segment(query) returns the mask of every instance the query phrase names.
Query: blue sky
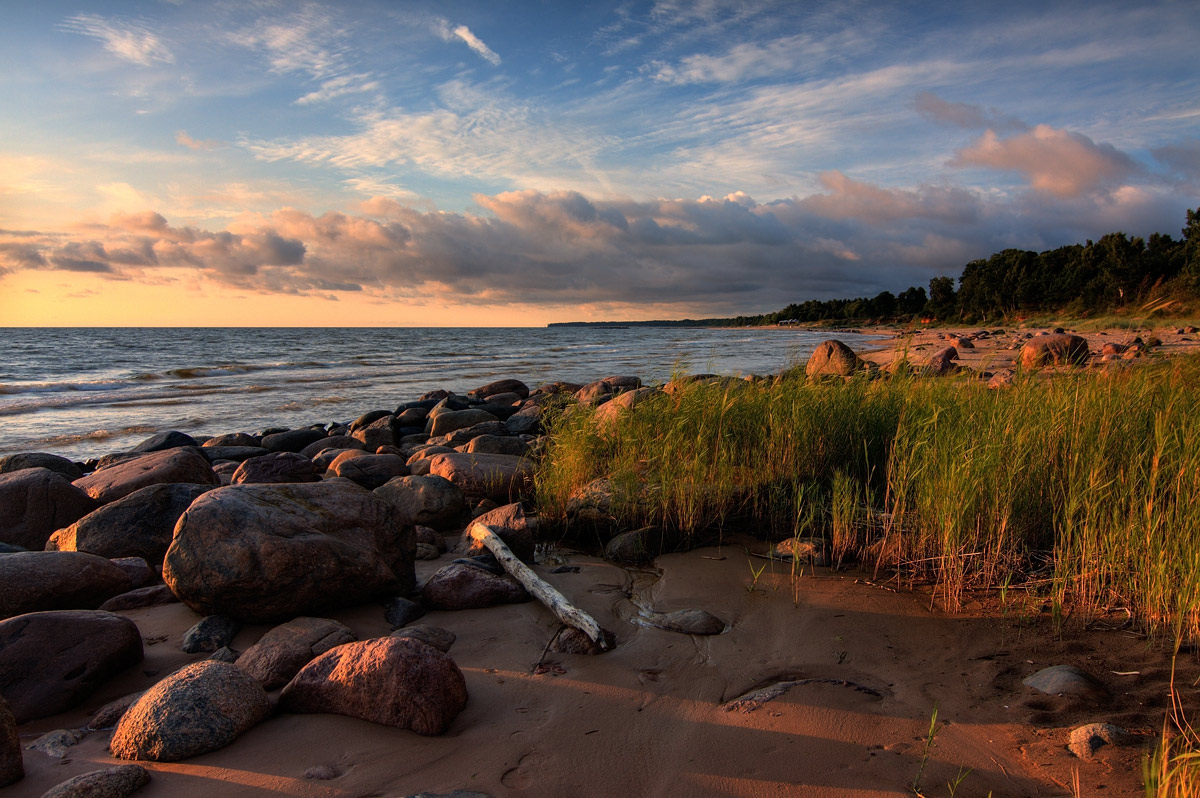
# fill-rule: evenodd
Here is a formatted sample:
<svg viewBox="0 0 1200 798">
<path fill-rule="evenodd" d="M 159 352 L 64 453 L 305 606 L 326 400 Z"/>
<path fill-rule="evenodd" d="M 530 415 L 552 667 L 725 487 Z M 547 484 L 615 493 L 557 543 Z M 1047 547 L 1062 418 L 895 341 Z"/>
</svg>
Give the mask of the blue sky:
<svg viewBox="0 0 1200 798">
<path fill-rule="evenodd" d="M 161 323 L 161 303 L 176 303 L 178 323 L 240 323 L 254 309 L 271 324 L 520 324 L 579 318 L 640 318 L 761 312 L 803 299 L 860 296 L 920 284 L 1008 246 L 1041 250 L 1111 232 L 1179 234 L 1186 208 L 1200 206 L 1200 7 L 1199 3 L 820 3 L 702 0 L 629 3 L 202 2 L 45 2 L 6 9 L 0 49 L 0 307 L 14 323 Z"/>
</svg>

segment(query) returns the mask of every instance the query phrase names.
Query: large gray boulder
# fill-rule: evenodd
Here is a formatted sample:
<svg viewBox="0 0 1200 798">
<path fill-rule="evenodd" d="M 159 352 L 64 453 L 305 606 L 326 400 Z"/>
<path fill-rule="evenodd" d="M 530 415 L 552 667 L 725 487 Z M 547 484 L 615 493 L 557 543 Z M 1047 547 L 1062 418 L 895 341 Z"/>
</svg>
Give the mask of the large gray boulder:
<svg viewBox="0 0 1200 798">
<path fill-rule="evenodd" d="M 96 501 L 60 474 L 43 467 L 34 467 L 0 474 L 0 543 L 13 544 L 29 550 L 41 550 L 52 533 L 57 529 L 73 523 L 97 507 Z"/>
<path fill-rule="evenodd" d="M 311 459 L 300 454 L 291 452 L 277 452 L 250 458 L 242 461 L 231 477 L 231 484 L 266 484 L 318 482 L 320 478 Z"/>
<path fill-rule="evenodd" d="M 1086 339 L 1078 335 L 1063 333 L 1053 333 L 1053 334 L 1038 336 L 1025 343 L 1020 352 L 1019 362 L 1023 368 L 1037 368 L 1048 365 L 1083 365 L 1088 361 L 1090 354 Z"/>
<path fill-rule="evenodd" d="M 437 735 L 443 733 L 466 704 L 468 695 L 462 673 L 447 654 L 413 638 L 387 637 L 342 645 L 327 652 L 306 665 L 282 691 L 279 701 L 281 710 L 290 712 L 342 714 L 385 725 L 408 729 L 423 735 Z"/>
<path fill-rule="evenodd" d="M 195 499 L 213 487 L 206 485 L 184 484 L 162 484 L 147 486 L 92 512 L 73 524 L 55 532 L 45 546 L 47 550 L 87 552 L 108 558 L 139 557 L 159 568 L 173 536 L 174 527 L 179 517 Z"/>
<path fill-rule="evenodd" d="M 377 597 L 408 593 L 416 585 L 413 564 L 416 543 L 412 527 L 403 523 L 395 507 L 349 481 L 337 479 L 320 483 L 285 485 L 244 485 L 215 489 L 196 500 L 180 519 L 164 562 L 163 579 L 181 600 L 202 615 L 221 614 L 247 622 L 266 622 L 363 602 Z"/>
<path fill-rule="evenodd" d="M 142 639 L 137 626 L 128 618 L 102 611 L 56 611 L 25 614 L 0 622 L 0 693 L 8 703 L 18 723 L 56 714 L 80 703 L 113 675 L 140 662 L 143 657 Z"/>
<path fill-rule="evenodd" d="M 427 422 L 427 432 L 432 436 L 438 436 L 445 435 L 459 429 L 468 428 L 480 423 L 498 421 L 496 416 L 483 410 L 473 409 L 457 410 L 447 410 L 430 416 Z"/>
<path fill-rule="evenodd" d="M 99 470 L 74 482 L 75 485 L 101 504 L 106 504 L 121 498 L 149 485 L 171 483 L 185 483 L 217 486 L 219 481 L 207 458 L 194 447 L 179 447 L 143 454 Z"/>
<path fill-rule="evenodd" d="M 210 660 L 205 660 L 188 665 L 159 682 L 151 688 L 126 711 L 114 731 L 110 745 L 113 755 L 119 758 L 159 761 L 178 761 L 222 748 L 267 717 L 271 710 L 270 701 L 264 689 L 249 674 L 232 664 Z"/>
<path fill-rule="evenodd" d="M 394 478 L 374 490 L 375 494 L 396 507 L 405 523 L 430 527 L 439 530 L 445 530 L 459 525 L 466 513 L 467 507 L 464 494 L 460 488 L 442 476 L 426 475 L 422 476 L 406 476 Z"/>
<path fill-rule="evenodd" d="M 496 454 L 444 453 L 429 458 L 429 474 L 443 477 L 454 483 L 468 496 L 485 497 L 502 504 L 514 501 L 532 490 L 534 469 L 533 463 L 527 459 L 510 455 Z"/>
<path fill-rule="evenodd" d="M 393 478 L 407 476 L 409 472 L 405 459 L 395 454 L 364 454 L 359 457 L 341 459 L 340 457 L 331 464 L 330 470 L 337 476 L 348 479 L 370 490 L 381 487 Z"/>
<path fill-rule="evenodd" d="M 810 379 L 814 378 L 832 376 L 850 376 L 863 367 L 862 361 L 858 357 L 848 346 L 837 340 L 827 340 L 818 345 L 810 357 L 805 370 L 806 374 Z"/>
<path fill-rule="evenodd" d="M 256 679 L 268 690 L 284 686 L 311 660 L 337 646 L 357 640 L 351 629 L 336 621 L 322 618 L 300 617 L 272 629 L 239 657 L 236 664 Z"/>
<path fill-rule="evenodd" d="M 38 552 L 19 552 L 0 557 L 0 618 L 8 618 L 25 613 L 45 610 L 94 609 L 106 600 L 132 589 L 132 580 L 125 570 L 105 558 L 81 552 L 42 551 Z"/>
</svg>

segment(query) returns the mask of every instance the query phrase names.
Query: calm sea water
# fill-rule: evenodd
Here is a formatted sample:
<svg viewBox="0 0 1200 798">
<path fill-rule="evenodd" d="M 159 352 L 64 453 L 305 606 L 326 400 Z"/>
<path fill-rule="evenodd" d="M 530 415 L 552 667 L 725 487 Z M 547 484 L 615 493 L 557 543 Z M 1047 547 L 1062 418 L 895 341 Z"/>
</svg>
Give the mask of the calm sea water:
<svg viewBox="0 0 1200 798">
<path fill-rule="evenodd" d="M 770 374 L 803 361 L 828 333 L 781 329 L 621 328 L 566 327 L 497 329 L 162 328 L 6 329 L 0 357 L 0 454 L 40 450 L 79 459 L 127 449 L 155 432 L 170 429 L 206 435 L 350 420 L 371 409 L 391 408 L 437 387 L 462 393 L 500 377 L 516 377 L 531 386 L 554 379 L 583 383 L 609 375 L 637 375 L 648 383 L 666 381 L 675 373 Z M 837 337 L 856 349 L 870 337 L 840 332 Z"/>
</svg>

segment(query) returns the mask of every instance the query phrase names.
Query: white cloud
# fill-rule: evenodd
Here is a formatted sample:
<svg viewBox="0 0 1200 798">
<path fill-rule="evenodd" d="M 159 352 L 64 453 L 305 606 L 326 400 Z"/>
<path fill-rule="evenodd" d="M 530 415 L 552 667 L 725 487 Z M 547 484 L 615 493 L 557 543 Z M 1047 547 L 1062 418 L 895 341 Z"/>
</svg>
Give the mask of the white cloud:
<svg viewBox="0 0 1200 798">
<path fill-rule="evenodd" d="M 207 151 L 215 149 L 220 146 L 220 142 L 211 139 L 203 140 L 199 140 L 192 137 L 184 130 L 178 130 L 175 134 L 175 139 L 177 143 L 189 149 L 196 151 Z"/>
<path fill-rule="evenodd" d="M 92 14 L 77 14 L 64 21 L 60 26 L 62 30 L 91 37 L 102 42 L 105 49 L 123 60 L 143 66 L 151 66 L 157 63 L 174 63 L 175 57 L 162 39 L 146 25 L 128 20 L 108 19 Z"/>
<path fill-rule="evenodd" d="M 497 67 L 501 62 L 501 58 L 464 25 L 458 25 L 453 30 L 453 34 L 467 44 L 468 47 L 490 63 Z"/>
</svg>

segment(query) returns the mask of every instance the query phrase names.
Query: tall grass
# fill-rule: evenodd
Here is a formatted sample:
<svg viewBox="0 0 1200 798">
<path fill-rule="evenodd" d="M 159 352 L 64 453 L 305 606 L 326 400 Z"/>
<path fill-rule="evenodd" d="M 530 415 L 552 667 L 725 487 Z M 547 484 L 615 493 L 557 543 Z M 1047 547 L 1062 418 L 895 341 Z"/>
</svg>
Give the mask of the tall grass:
<svg viewBox="0 0 1200 798">
<path fill-rule="evenodd" d="M 911 579 L 932 579 L 952 606 L 965 590 L 1042 579 L 1057 605 L 1126 608 L 1151 628 L 1178 624 L 1193 638 L 1200 630 L 1200 358 L 1180 358 L 1113 372 L 1091 369 L 1049 380 L 1029 374 L 1007 389 L 989 392 L 978 380 L 900 378 L 818 383 L 793 375 L 758 383 L 733 380 L 698 382 L 649 400 L 602 423 L 588 409 L 574 408 L 552 424 L 550 441 L 537 476 L 543 515 L 567 524 L 570 498 L 593 479 L 608 478 L 613 485 L 614 515 L 630 528 L 652 524 L 686 535 L 749 524 L 780 537 L 815 530 L 828 535 L 836 558 L 858 558 Z"/>
</svg>

